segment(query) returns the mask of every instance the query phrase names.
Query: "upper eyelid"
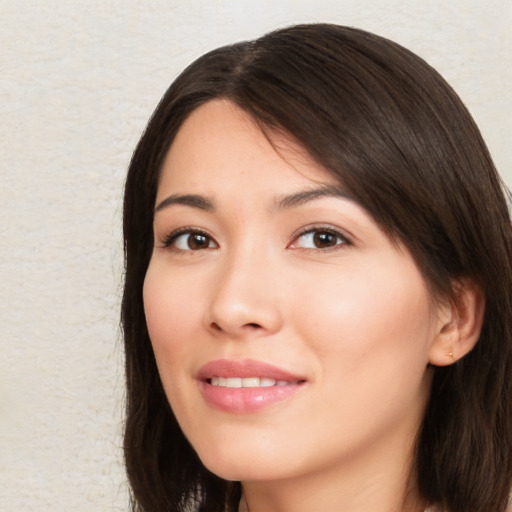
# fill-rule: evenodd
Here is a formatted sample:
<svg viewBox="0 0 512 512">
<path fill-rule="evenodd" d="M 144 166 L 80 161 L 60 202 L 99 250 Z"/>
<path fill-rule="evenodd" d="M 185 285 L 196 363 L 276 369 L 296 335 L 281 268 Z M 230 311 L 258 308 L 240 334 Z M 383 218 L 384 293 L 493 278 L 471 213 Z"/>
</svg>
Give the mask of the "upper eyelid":
<svg viewBox="0 0 512 512">
<path fill-rule="evenodd" d="M 178 238 L 183 235 L 196 233 L 204 235 L 212 239 L 217 246 L 218 244 L 214 237 L 206 230 L 198 227 L 190 226 L 183 226 L 185 227 L 178 228 L 172 231 L 161 238 L 162 243 L 164 248 L 170 247 L 172 243 Z"/>
<path fill-rule="evenodd" d="M 355 237 L 343 229 L 329 224 L 310 224 L 302 227 L 295 231 L 291 236 L 287 244 L 287 248 L 291 244 L 298 238 L 306 234 L 317 231 L 323 231 L 330 232 L 339 236 L 349 245 L 353 245 Z M 195 226 L 184 226 L 174 230 L 160 238 L 164 247 L 169 247 L 173 241 L 177 239 L 180 236 L 186 234 L 198 233 L 209 237 L 217 246 L 219 244 L 214 236 L 206 229 Z"/>
<path fill-rule="evenodd" d="M 290 238 L 290 243 L 302 236 L 309 233 L 317 231 L 322 232 L 320 231 L 330 232 L 334 234 L 338 235 L 348 243 L 353 244 L 354 236 L 347 232 L 346 230 L 326 224 L 313 224 L 311 225 L 305 226 L 296 231 Z"/>
</svg>

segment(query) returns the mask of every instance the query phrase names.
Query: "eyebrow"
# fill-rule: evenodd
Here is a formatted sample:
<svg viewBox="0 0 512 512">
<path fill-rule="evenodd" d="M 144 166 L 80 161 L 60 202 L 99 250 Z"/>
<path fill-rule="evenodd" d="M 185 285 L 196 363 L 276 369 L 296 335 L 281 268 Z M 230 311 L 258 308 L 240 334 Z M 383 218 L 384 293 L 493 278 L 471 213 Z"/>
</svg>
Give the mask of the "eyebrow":
<svg viewBox="0 0 512 512">
<path fill-rule="evenodd" d="M 352 200 L 354 199 L 345 191 L 341 187 L 330 185 L 322 185 L 324 186 L 309 189 L 285 196 L 278 200 L 276 204 L 278 209 L 288 209 L 300 206 L 315 199 L 325 197 L 333 197 Z"/>
<path fill-rule="evenodd" d="M 305 190 L 284 196 L 277 200 L 275 204 L 278 210 L 290 209 L 307 203 L 315 199 L 326 197 L 334 197 L 352 200 L 349 194 L 341 188 L 333 185 L 324 185 L 319 187 Z M 186 194 L 182 195 L 176 194 L 172 194 L 160 202 L 154 209 L 155 214 L 173 205 L 184 205 L 210 212 L 215 211 L 215 204 L 213 200 L 205 196 L 194 194 Z"/>
<path fill-rule="evenodd" d="M 179 195 L 177 194 L 173 194 L 162 200 L 155 208 L 154 211 L 155 215 L 156 213 L 173 205 L 183 205 L 192 207 L 211 212 L 215 210 L 215 206 L 213 200 L 201 195 L 191 194 Z"/>
</svg>

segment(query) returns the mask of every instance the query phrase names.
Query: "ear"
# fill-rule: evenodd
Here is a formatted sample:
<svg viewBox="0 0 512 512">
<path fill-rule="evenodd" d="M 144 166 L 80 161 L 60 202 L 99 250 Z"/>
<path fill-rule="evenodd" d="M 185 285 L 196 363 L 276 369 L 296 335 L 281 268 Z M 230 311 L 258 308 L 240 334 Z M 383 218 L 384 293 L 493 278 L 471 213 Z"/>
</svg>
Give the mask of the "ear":
<svg viewBox="0 0 512 512">
<path fill-rule="evenodd" d="M 454 300 L 438 306 L 438 320 L 434 339 L 431 345 L 429 353 L 429 362 L 436 366 L 446 366 L 454 363 L 463 357 L 472 350 L 479 338 L 483 321 L 485 306 L 485 298 L 481 287 L 472 279 L 457 280 L 453 287 L 455 294 Z"/>
</svg>

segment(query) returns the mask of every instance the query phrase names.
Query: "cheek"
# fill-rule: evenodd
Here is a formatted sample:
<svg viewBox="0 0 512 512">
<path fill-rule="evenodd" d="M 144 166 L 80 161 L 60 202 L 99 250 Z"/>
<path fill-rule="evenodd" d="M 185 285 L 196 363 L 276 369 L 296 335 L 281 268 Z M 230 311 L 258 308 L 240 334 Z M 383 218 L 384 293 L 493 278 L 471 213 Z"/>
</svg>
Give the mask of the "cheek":
<svg viewBox="0 0 512 512">
<path fill-rule="evenodd" d="M 346 277 L 343 281 L 333 282 L 324 289 L 325 301 L 311 300 L 308 305 L 308 316 L 304 316 L 300 328 L 306 334 L 304 338 L 319 368 L 318 372 L 322 393 L 317 402 L 330 403 L 330 425 L 343 425 L 347 443 L 353 438 L 367 439 L 397 425 L 405 417 L 410 415 L 413 426 L 422 413 L 424 404 L 429 391 L 429 381 L 426 377 L 428 350 L 432 334 L 429 297 L 421 278 L 413 273 L 398 281 L 378 272 L 369 272 L 362 279 Z"/>
<path fill-rule="evenodd" d="M 162 384 L 169 402 L 179 422 L 194 415 L 190 411 L 191 406 L 194 402 L 191 398 L 191 389 L 189 385 L 193 364 L 197 355 L 197 346 L 190 341 L 199 338 L 198 328 L 201 324 L 200 313 L 200 291 L 197 286 L 185 285 L 185 281 L 158 263 L 149 266 L 144 283 L 143 296 L 146 321 L 151 342 Z M 190 425 L 185 422 L 181 429 L 185 432 L 190 431 Z"/>
<path fill-rule="evenodd" d="M 157 264 L 150 264 L 145 278 L 143 290 L 143 297 L 146 320 L 150 337 L 159 368 L 165 360 L 166 364 L 177 362 L 182 356 L 182 351 L 191 345 L 182 341 L 188 338 L 198 323 L 198 304 L 200 297 L 196 294 L 194 286 L 184 286 L 182 280 L 176 278 L 171 273 L 162 271 Z"/>
<path fill-rule="evenodd" d="M 349 373 L 358 373 L 361 369 L 373 367 L 369 372 L 388 368 L 390 373 L 401 367 L 415 365 L 416 370 L 422 369 L 428 360 L 428 348 L 433 335 L 429 294 L 420 275 L 414 266 L 406 266 L 394 271 L 384 272 L 379 269 L 362 272 L 352 269 L 334 279 L 321 279 L 303 288 L 316 291 L 303 299 L 297 307 L 297 322 L 307 341 L 328 364 L 332 361 Z"/>
</svg>

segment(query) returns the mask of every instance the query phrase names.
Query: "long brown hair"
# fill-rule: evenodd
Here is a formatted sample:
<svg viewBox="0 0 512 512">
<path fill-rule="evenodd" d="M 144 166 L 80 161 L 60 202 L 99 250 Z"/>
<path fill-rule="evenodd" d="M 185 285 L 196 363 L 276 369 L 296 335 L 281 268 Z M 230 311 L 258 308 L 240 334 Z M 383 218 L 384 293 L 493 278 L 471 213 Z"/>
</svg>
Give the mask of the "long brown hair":
<svg viewBox="0 0 512 512">
<path fill-rule="evenodd" d="M 127 406 L 124 450 L 135 510 L 148 512 L 196 510 L 213 511 L 236 510 L 241 486 L 221 480 L 204 468 L 178 426 L 159 379 L 144 316 L 142 288 L 153 246 L 153 211 L 160 169 L 164 158 L 180 126 L 195 108 L 215 98 L 227 98 L 250 114 L 269 137 L 276 128 L 292 136 L 348 190 L 390 236 L 402 241 L 410 250 L 433 293 L 454 298 L 456 281 L 469 277 L 477 281 L 486 295 L 486 311 L 480 339 L 472 352 L 454 365 L 435 369 L 430 401 L 418 438 L 415 468 L 422 497 L 450 512 L 504 512 L 512 481 L 512 231 L 505 191 L 476 126 L 464 105 L 441 76 L 420 58 L 395 43 L 360 30 L 325 24 L 295 26 L 272 32 L 259 39 L 214 50 L 195 61 L 171 85 L 155 111 L 133 155 L 126 183 L 124 204 L 125 282 L 122 310 L 126 357 Z"/>
</svg>

